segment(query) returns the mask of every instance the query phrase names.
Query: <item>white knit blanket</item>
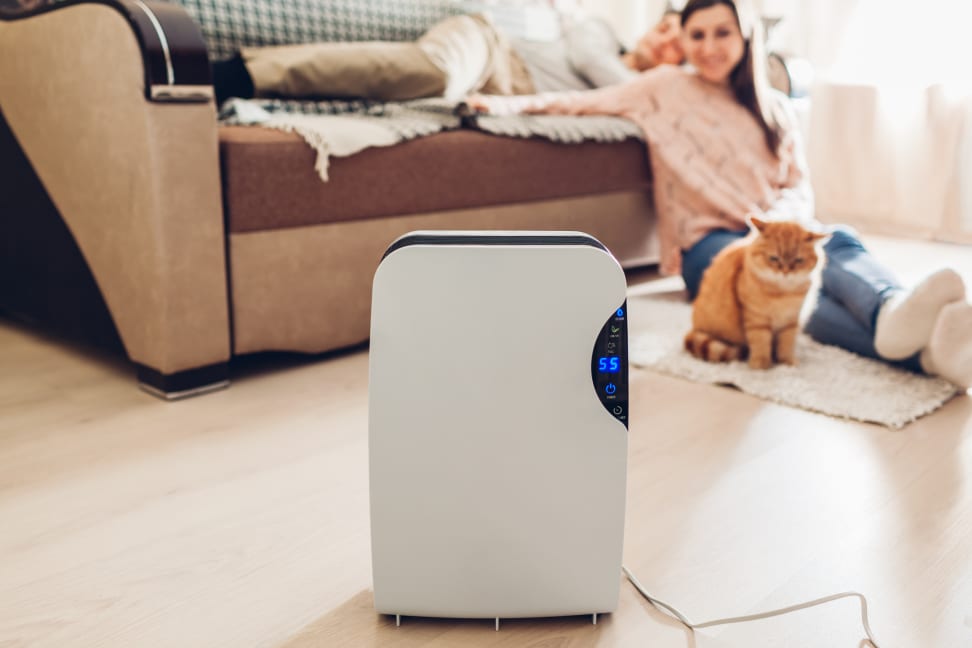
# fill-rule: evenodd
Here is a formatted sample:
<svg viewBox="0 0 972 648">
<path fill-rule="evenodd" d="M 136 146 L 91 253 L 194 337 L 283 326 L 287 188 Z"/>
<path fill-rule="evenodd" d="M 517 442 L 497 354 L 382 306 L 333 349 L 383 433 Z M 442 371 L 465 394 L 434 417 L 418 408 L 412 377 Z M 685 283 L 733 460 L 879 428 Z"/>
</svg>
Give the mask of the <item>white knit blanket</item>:
<svg viewBox="0 0 972 648">
<path fill-rule="evenodd" d="M 259 102 L 234 99 L 221 110 L 223 124 L 254 125 L 297 133 L 317 152 L 315 168 L 322 180 L 327 180 L 329 163 L 331 156 L 349 156 L 369 147 L 389 146 L 412 139 L 446 130 L 458 129 L 462 124 L 455 112 L 456 104 L 439 99 L 431 99 L 375 105 L 364 111 L 338 114 L 307 114 L 287 112 L 269 112 Z M 541 137 L 555 142 L 574 143 L 585 141 L 615 142 L 630 138 L 643 139 L 641 129 L 631 121 L 615 117 L 591 116 L 580 117 L 511 115 L 507 116 L 480 116 L 464 126 L 501 136 L 516 137 Z"/>
<path fill-rule="evenodd" d="M 609 116 L 518 115 L 500 116 L 481 115 L 476 118 L 475 126 L 478 130 L 502 136 L 527 138 L 538 137 L 561 143 L 577 143 L 585 141 L 612 142 L 622 141 L 629 138 L 644 140 L 644 135 L 639 126 L 627 119 Z"/>
<path fill-rule="evenodd" d="M 629 314 L 638 334 L 632 334 L 629 356 L 633 365 L 696 382 L 732 385 L 747 393 L 767 400 L 840 418 L 878 423 L 891 428 L 899 428 L 937 409 L 961 391 L 944 379 L 920 375 L 895 368 L 885 363 L 865 358 L 839 348 L 820 344 L 802 334 L 797 343 L 798 366 L 776 366 L 768 370 L 752 370 L 744 362 L 710 363 L 696 359 L 683 349 L 682 339 L 690 327 L 691 307 L 687 302 L 641 297 L 629 301 Z"/>
<path fill-rule="evenodd" d="M 267 111 L 257 103 L 236 99 L 232 108 L 234 115 L 223 123 L 260 126 L 298 134 L 317 152 L 315 168 L 322 180 L 327 181 L 330 156 L 350 156 L 366 148 L 388 146 L 419 137 L 459 127 L 460 119 L 449 109 L 443 110 L 440 103 L 430 103 L 425 106 L 418 103 L 385 104 L 377 111 L 337 114 L 307 114 Z"/>
</svg>

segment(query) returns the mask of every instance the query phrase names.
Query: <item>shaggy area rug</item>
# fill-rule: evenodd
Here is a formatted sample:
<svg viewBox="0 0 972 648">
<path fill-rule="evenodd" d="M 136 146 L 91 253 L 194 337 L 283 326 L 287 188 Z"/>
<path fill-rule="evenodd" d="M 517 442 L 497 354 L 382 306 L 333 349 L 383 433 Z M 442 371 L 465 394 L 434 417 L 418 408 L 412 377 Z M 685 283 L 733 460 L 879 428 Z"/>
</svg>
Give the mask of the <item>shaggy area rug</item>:
<svg viewBox="0 0 972 648">
<path fill-rule="evenodd" d="M 687 302 L 661 298 L 640 297 L 629 300 L 638 302 L 632 313 L 632 329 L 629 354 L 631 364 L 697 382 L 730 385 L 763 399 L 840 418 L 876 423 L 892 428 L 899 428 L 937 409 L 960 391 L 944 379 L 911 373 L 878 361 L 864 358 L 839 348 L 820 344 L 802 334 L 797 344 L 798 366 L 776 366 L 768 370 L 752 370 L 744 362 L 710 363 L 696 359 L 683 349 L 683 337 L 690 327 L 691 307 Z"/>
</svg>

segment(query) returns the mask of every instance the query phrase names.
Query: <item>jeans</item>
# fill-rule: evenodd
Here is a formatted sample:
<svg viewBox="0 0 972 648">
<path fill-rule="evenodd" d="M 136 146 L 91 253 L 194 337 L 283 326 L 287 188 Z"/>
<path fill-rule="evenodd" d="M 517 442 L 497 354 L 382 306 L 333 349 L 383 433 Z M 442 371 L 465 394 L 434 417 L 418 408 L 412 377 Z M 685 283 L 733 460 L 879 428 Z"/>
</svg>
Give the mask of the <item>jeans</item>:
<svg viewBox="0 0 972 648">
<path fill-rule="evenodd" d="M 876 319 L 881 306 L 895 292 L 902 289 L 900 282 L 868 252 L 852 229 L 844 226 L 833 226 L 830 231 L 831 237 L 822 248 L 826 258 L 816 307 L 805 324 L 804 331 L 820 343 L 837 346 L 863 356 L 882 360 L 911 371 L 922 372 L 918 353 L 904 360 L 890 361 L 880 357 L 873 346 Z M 697 296 L 703 274 L 717 253 L 733 242 L 747 235 L 748 231 L 714 230 L 689 249 L 682 252 L 682 274 L 691 299 Z"/>
</svg>

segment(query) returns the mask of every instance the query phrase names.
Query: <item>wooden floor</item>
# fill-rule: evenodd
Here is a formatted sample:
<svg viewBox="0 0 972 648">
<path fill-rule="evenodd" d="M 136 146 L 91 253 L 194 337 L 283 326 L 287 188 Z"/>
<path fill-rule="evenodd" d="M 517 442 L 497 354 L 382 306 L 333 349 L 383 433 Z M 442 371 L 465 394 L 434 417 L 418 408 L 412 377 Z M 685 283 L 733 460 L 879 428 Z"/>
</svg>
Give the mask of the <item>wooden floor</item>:
<svg viewBox="0 0 972 648">
<path fill-rule="evenodd" d="M 498 634 L 490 621 L 405 620 L 400 628 L 371 607 L 366 445 L 367 351 L 360 350 L 326 358 L 258 357 L 239 363 L 228 391 L 175 403 L 162 402 L 136 389 L 126 364 L 48 338 L 0 319 L 0 646 L 118 647 L 502 646 L 787 647 L 857 648 L 863 635 L 856 602 L 847 600 L 772 620 L 700 631 L 694 638 L 620 582 L 620 609 L 592 626 L 589 618 L 504 621 Z M 625 563 L 653 593 L 697 621 L 767 609 L 853 588 L 870 601 L 872 625 L 883 647 L 972 647 L 972 398 L 964 396 L 901 431 L 838 420 L 770 404 L 728 389 L 694 384 L 637 370 L 633 372 Z M 940 263 L 957 265 L 972 286 L 972 249 L 876 239 L 877 253 L 896 262 L 907 277 Z M 678 285 L 646 272 L 632 276 L 632 294 Z M 632 306 L 633 332 L 644 313 Z"/>
</svg>

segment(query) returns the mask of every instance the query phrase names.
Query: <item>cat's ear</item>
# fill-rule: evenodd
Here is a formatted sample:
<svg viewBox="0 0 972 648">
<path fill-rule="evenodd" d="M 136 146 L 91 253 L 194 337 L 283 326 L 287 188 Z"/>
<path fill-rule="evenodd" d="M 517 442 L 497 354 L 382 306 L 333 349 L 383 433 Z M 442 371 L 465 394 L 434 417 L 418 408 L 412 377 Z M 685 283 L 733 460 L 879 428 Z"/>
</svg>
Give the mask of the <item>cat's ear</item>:
<svg viewBox="0 0 972 648">
<path fill-rule="evenodd" d="M 755 216 L 751 216 L 749 220 L 754 228 L 760 232 L 763 232 L 766 226 L 767 226 L 767 222 L 762 220 Z"/>
<path fill-rule="evenodd" d="M 805 238 L 805 242 L 817 242 L 829 238 L 830 234 L 825 232 L 813 231 L 808 231 Z"/>
</svg>

